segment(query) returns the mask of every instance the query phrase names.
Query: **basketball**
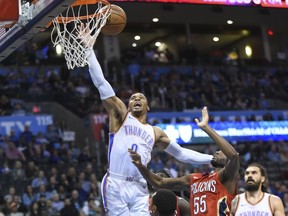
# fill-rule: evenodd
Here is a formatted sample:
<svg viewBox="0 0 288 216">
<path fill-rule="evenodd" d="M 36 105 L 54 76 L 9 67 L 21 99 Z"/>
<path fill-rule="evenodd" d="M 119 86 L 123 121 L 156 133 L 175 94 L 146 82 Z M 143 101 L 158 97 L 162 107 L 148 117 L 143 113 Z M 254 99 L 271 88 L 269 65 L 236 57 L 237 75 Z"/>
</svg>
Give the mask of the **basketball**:
<svg viewBox="0 0 288 216">
<path fill-rule="evenodd" d="M 106 24 L 102 27 L 101 32 L 106 35 L 116 35 L 123 31 L 124 27 L 125 28 L 127 21 L 127 19 L 125 11 L 120 7 L 116 5 L 112 4 L 111 5 L 110 10 L 111 14 L 110 15 L 107 19 Z"/>
</svg>

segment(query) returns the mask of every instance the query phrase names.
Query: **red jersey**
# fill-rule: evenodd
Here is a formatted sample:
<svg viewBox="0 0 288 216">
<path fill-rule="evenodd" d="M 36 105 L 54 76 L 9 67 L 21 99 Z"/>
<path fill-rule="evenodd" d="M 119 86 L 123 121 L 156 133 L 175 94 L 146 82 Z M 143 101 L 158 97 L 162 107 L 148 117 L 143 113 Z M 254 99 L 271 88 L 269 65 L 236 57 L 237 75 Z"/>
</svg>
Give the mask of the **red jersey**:
<svg viewBox="0 0 288 216">
<path fill-rule="evenodd" d="M 229 193 L 219 180 L 217 172 L 211 174 L 207 173 L 208 174 L 197 173 L 191 174 L 190 183 L 190 200 L 191 216 L 199 216 L 203 215 L 208 216 L 229 216 L 231 206 L 231 202 L 236 195 L 236 190 L 233 195 L 229 194 Z"/>
</svg>

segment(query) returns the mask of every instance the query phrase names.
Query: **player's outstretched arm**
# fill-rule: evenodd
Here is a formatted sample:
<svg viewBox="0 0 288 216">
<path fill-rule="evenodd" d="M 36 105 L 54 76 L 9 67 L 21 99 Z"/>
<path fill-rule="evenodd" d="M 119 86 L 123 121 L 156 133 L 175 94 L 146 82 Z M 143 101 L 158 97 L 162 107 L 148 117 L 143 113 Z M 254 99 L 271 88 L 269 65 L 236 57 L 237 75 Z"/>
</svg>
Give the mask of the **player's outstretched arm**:
<svg viewBox="0 0 288 216">
<path fill-rule="evenodd" d="M 140 155 L 134 151 L 130 149 L 128 149 L 128 151 L 132 159 L 132 163 L 137 167 L 139 171 L 142 175 L 148 182 L 150 184 L 155 188 L 157 189 L 162 188 L 164 188 L 176 191 L 184 190 L 188 190 L 189 192 L 190 186 L 190 176 L 184 176 L 180 178 L 164 178 L 155 174 L 148 169 L 147 167 L 142 164 Z"/>
<path fill-rule="evenodd" d="M 185 163 L 196 164 L 210 164 L 210 163 L 212 159 L 212 155 L 206 154 L 201 153 L 193 150 L 181 147 L 179 144 L 171 140 L 163 130 L 157 127 L 154 127 L 155 132 L 156 136 L 156 145 L 174 157 L 178 160 Z"/>
<path fill-rule="evenodd" d="M 226 172 L 229 179 L 236 179 L 238 176 L 240 166 L 239 159 L 239 155 L 232 145 L 228 142 L 209 126 L 208 121 L 209 123 L 209 118 L 207 106 L 202 109 L 202 118 L 200 122 L 197 118 L 195 121 L 200 128 L 208 134 L 219 147 L 220 149 L 226 156 L 229 160 L 225 167 L 225 172 Z"/>
</svg>

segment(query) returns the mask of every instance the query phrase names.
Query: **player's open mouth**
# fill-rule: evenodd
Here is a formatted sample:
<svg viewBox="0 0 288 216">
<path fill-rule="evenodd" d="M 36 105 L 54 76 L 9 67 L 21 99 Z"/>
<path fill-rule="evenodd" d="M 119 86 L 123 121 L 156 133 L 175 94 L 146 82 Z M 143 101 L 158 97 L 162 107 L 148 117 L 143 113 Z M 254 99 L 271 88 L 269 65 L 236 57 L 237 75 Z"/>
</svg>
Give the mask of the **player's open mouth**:
<svg viewBox="0 0 288 216">
<path fill-rule="evenodd" d="M 142 105 L 142 104 L 137 102 L 137 103 L 134 104 L 134 107 L 141 107 Z"/>
</svg>

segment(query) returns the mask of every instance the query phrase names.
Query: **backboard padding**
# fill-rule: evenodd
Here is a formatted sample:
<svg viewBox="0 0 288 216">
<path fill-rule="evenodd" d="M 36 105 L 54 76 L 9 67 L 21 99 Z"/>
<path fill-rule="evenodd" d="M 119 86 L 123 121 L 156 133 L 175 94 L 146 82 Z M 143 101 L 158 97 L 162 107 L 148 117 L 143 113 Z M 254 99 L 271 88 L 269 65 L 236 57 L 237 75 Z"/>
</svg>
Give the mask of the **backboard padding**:
<svg viewBox="0 0 288 216">
<path fill-rule="evenodd" d="M 2 36 L 0 38 L 0 62 L 2 61 L 13 52 L 26 41 L 31 38 L 40 31 L 45 28 L 45 27 L 51 20 L 57 16 L 66 9 L 73 3 L 77 0 L 41 0 L 36 3 L 35 8 L 32 12 L 33 18 L 22 27 L 18 22 L 11 28 Z"/>
<path fill-rule="evenodd" d="M 17 21 L 19 17 L 19 1 L 17 0 L 8 0 L 10 1 L 4 0 L 0 0 L 0 6 L 1 10 L 0 17 L 0 21 Z"/>
</svg>

